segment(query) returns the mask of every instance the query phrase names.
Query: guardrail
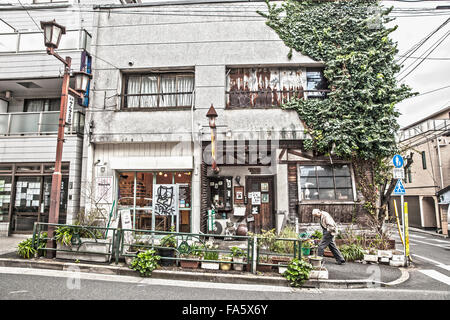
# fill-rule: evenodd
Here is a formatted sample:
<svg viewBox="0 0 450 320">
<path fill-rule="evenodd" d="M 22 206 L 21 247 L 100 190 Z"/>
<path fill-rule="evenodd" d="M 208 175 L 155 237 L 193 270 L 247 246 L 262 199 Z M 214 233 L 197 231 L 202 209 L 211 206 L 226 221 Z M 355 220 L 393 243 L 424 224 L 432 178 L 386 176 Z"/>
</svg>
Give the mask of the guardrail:
<svg viewBox="0 0 450 320">
<path fill-rule="evenodd" d="M 56 251 L 58 259 L 58 252 L 80 255 L 84 258 L 91 256 L 107 256 L 105 262 L 109 262 L 114 258 L 115 265 L 122 258 L 129 262 L 136 256 L 138 252 L 150 249 L 155 249 L 160 257 L 162 265 L 176 265 L 188 261 L 201 263 L 228 264 L 246 266 L 247 272 L 267 271 L 274 267 L 287 266 L 290 259 L 302 257 L 302 238 L 271 238 L 269 245 L 266 239 L 262 238 L 258 235 L 247 236 L 185 233 L 181 232 L 109 228 L 104 227 L 55 224 L 35 222 L 34 226 L 32 243 L 35 248 L 44 251 L 51 250 Z M 233 252 L 228 241 L 240 241 L 241 254 L 247 258 L 240 261 L 230 259 L 226 260 L 224 256 L 230 257 Z M 50 240 L 42 234 L 50 226 L 56 229 L 52 240 L 58 240 L 59 244 L 56 248 L 46 248 L 43 244 Z M 69 235 L 66 240 L 66 247 L 60 243 L 65 241 L 64 234 Z M 91 243 L 96 250 L 86 250 Z M 67 259 L 78 259 L 74 256 L 62 256 Z M 101 246 L 103 250 L 97 250 Z"/>
<path fill-rule="evenodd" d="M 0 114 L 0 135 L 12 136 L 15 135 L 37 135 L 56 134 L 58 130 L 59 120 L 59 111 L 47 111 L 45 112 L 30 112 L 8 113 L 4 113 Z M 75 111 L 73 117 L 73 122 L 65 127 L 65 132 L 68 134 L 83 134 L 85 122 L 85 114 L 79 111 Z"/>
</svg>

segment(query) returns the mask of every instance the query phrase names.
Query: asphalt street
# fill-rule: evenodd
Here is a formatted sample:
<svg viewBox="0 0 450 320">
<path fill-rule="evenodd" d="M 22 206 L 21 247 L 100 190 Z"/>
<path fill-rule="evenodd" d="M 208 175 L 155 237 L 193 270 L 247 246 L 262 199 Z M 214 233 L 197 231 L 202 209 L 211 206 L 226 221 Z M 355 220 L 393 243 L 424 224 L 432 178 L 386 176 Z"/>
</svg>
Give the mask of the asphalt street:
<svg viewBox="0 0 450 320">
<path fill-rule="evenodd" d="M 437 235 L 416 232 L 412 231 L 410 234 L 410 251 L 413 262 L 408 270 L 410 274 L 410 279 L 397 287 L 404 289 L 417 289 L 444 291 L 450 291 L 450 239 L 441 237 Z M 397 249 L 402 251 L 403 247 L 397 233 L 392 236 L 396 239 Z"/>
</svg>

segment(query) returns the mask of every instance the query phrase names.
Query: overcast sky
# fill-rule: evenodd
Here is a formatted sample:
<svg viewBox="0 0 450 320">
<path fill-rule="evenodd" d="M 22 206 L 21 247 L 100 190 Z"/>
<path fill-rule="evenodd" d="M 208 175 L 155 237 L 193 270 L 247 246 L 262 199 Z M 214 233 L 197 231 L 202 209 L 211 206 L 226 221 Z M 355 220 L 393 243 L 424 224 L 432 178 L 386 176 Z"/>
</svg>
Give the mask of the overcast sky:
<svg viewBox="0 0 450 320">
<path fill-rule="evenodd" d="M 450 105 L 450 35 L 430 54 L 426 60 L 420 59 L 415 59 L 434 47 L 450 29 L 450 22 L 427 40 L 410 58 L 403 62 L 404 68 L 411 67 L 397 77 L 400 79 L 413 69 L 409 64 L 424 61 L 406 77 L 401 82 L 409 85 L 414 91 L 426 94 L 408 99 L 397 105 L 398 109 L 402 114 L 398 120 L 402 127 L 414 122 Z M 392 24 L 398 25 L 398 29 L 392 34 L 392 38 L 398 42 L 399 56 L 403 54 L 438 27 L 450 17 L 450 10 L 433 10 L 419 13 L 415 11 L 403 12 L 396 11 L 391 14 L 398 17 Z M 405 10 L 434 9 L 438 6 L 450 5 L 450 1 L 429 1 L 406 0 L 402 1 L 382 1 L 381 3 L 388 7 L 393 6 L 397 9 Z M 0 0 L 0 3 L 18 3 L 18 0 Z M 30 3 L 33 0 L 21 0 L 21 4 Z M 165 0 L 144 0 L 142 2 L 157 2 Z M 448 86 L 449 87 L 430 93 L 426 92 Z M 111 1 L 111 3 L 118 3 L 118 1 Z"/>
</svg>

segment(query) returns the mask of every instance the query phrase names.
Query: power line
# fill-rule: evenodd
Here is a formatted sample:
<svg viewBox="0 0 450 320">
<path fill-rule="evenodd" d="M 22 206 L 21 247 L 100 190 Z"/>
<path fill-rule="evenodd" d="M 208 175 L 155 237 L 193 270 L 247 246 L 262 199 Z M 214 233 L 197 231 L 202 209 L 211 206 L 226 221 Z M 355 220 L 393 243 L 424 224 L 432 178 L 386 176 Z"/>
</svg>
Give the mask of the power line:
<svg viewBox="0 0 450 320">
<path fill-rule="evenodd" d="M 450 35 L 450 31 L 448 31 L 448 32 L 433 44 L 432 46 L 435 45 L 435 48 L 429 47 L 432 48 L 425 57 L 426 58 L 437 48 L 438 48 L 441 43 Z M 418 64 L 412 69 L 404 76 L 400 79 L 398 80 L 401 81 L 404 79 L 415 70 L 419 66 L 426 60 L 423 59 L 421 60 L 420 60 Z M 424 54 L 426 53 L 425 51 Z"/>
</svg>

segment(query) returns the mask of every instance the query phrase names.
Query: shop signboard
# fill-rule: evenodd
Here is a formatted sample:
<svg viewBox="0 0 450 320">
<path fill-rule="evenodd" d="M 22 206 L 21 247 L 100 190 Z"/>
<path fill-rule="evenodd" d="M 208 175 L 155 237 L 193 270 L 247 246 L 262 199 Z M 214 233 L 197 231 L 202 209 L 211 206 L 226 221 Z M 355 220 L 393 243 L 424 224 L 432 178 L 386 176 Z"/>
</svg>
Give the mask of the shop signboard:
<svg viewBox="0 0 450 320">
<path fill-rule="evenodd" d="M 153 211 L 154 215 L 167 215 L 165 216 L 178 215 L 179 209 L 178 204 L 179 186 L 176 184 L 155 184 L 153 187 Z"/>
<path fill-rule="evenodd" d="M 120 209 L 120 214 L 122 226 L 123 229 L 132 229 L 132 224 L 131 213 L 130 209 L 122 209 L 121 211 Z M 132 243 L 133 238 L 132 231 L 125 231 L 124 233 L 124 237 L 125 243 L 129 243 L 128 244 Z"/>
<path fill-rule="evenodd" d="M 97 177 L 96 180 L 96 202 L 99 203 L 112 203 L 113 201 L 113 195 L 112 191 L 113 183 L 113 178 L 112 176 L 109 176 L 105 177 Z"/>
</svg>

